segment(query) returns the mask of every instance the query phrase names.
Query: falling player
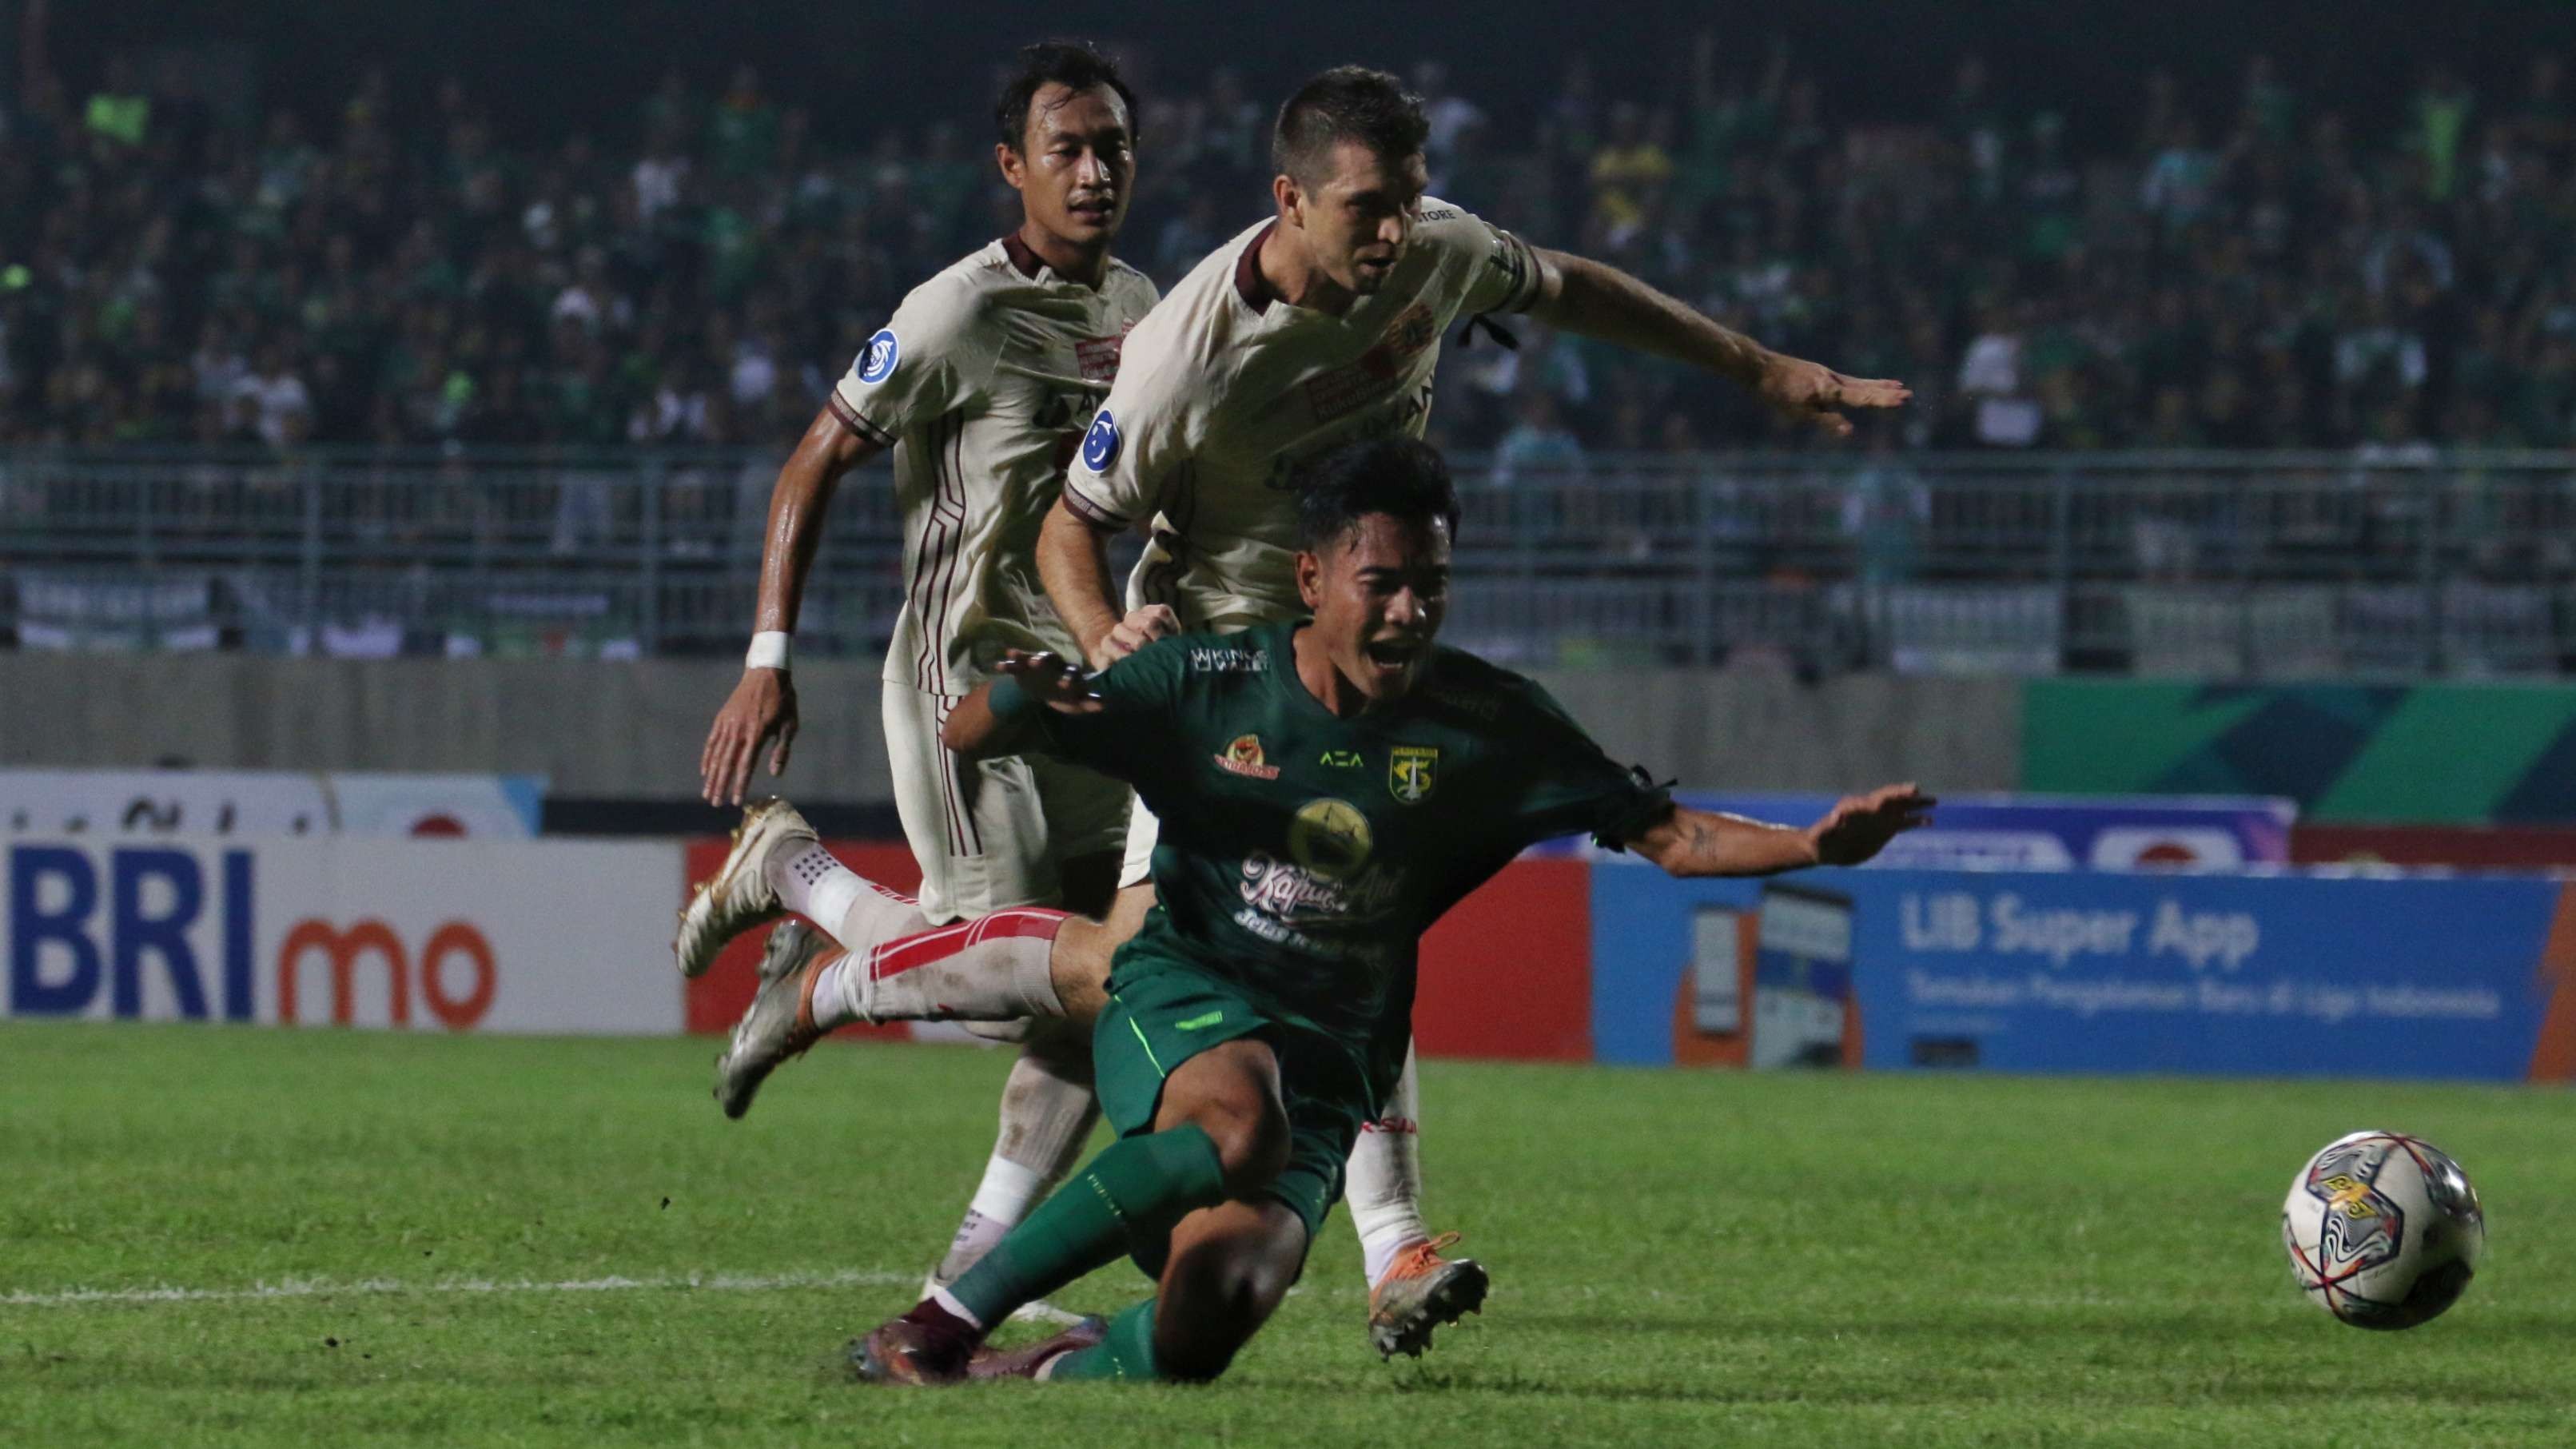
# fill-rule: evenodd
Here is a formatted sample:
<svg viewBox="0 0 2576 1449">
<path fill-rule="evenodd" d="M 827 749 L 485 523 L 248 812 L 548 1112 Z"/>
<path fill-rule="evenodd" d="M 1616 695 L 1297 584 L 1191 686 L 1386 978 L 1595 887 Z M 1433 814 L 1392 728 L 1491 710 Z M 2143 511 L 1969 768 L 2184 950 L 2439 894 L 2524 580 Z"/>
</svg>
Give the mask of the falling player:
<svg viewBox="0 0 2576 1449">
<path fill-rule="evenodd" d="M 1153 868 L 1159 903 L 1116 953 L 1093 1037 L 1099 1095 L 1120 1138 L 965 1274 L 864 1339 L 857 1356 L 867 1377 L 918 1385 L 978 1376 L 1206 1380 L 1220 1375 L 1297 1279 L 1351 1146 L 1393 1090 L 1421 932 L 1529 843 L 1580 830 L 1679 875 L 1751 875 L 1867 860 L 1935 803 L 1906 784 L 1847 799 L 1805 831 L 1688 809 L 1613 762 L 1532 682 L 1435 642 L 1445 605 L 1457 498 L 1436 452 L 1412 439 L 1376 439 L 1338 449 L 1302 475 L 1294 575 L 1307 619 L 1159 640 L 1090 678 L 1056 656 L 1017 656 L 951 711 L 943 738 L 967 755 L 1041 745 L 1131 781 L 1163 824 Z M 1019 911 L 926 934 L 853 940 L 851 952 L 765 962 L 764 984 L 734 1038 L 733 1057 L 765 1071 L 838 1024 L 935 1001 L 922 982 L 968 952 L 1009 955 L 983 964 L 1077 980 L 1095 970 L 1112 930 L 1055 912 Z M 979 1354 L 985 1332 L 1015 1308 L 1125 1255 L 1158 1280 L 1155 1298 L 1015 1354 Z"/>
<path fill-rule="evenodd" d="M 1022 201 L 1022 225 L 914 288 L 843 377 L 776 481 L 766 536 L 755 634 L 742 679 L 714 721 L 701 758 L 705 798 L 738 802 L 763 744 L 772 742 L 770 769 L 783 771 L 799 721 L 787 650 L 829 499 L 843 473 L 890 447 L 904 532 L 905 599 L 881 677 L 883 723 L 900 820 L 923 874 L 918 903 L 862 889 L 809 838 L 793 842 L 779 865 L 815 882 L 809 913 L 827 932 L 846 932 L 855 913 L 931 925 L 1035 902 L 1102 914 L 1113 891 L 1130 802 L 1126 785 L 1044 756 L 1000 755 L 965 764 L 938 744 L 940 722 L 1009 649 L 1064 650 L 1075 645 L 1044 597 L 1032 558 L 1036 533 L 1088 417 L 1116 372 L 1122 338 L 1156 301 L 1152 282 L 1111 255 L 1135 183 L 1135 99 L 1110 60 L 1084 44 L 1028 46 L 997 105 L 996 164 Z M 1096 1118 L 1085 1034 L 1047 1027 L 1042 1013 L 1009 1077 L 1002 1133 L 935 1283 L 961 1272 L 1074 1165 Z M 683 921 L 682 970 L 702 972 L 722 943 Z"/>
</svg>

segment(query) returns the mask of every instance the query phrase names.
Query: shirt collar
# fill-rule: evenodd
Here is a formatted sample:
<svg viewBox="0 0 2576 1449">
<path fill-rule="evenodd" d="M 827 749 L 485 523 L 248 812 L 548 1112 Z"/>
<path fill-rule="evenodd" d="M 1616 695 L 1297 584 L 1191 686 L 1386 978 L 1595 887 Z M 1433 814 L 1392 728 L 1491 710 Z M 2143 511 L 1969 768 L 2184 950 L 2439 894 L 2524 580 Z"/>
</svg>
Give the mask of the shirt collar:
<svg viewBox="0 0 2576 1449">
<path fill-rule="evenodd" d="M 1268 237 L 1275 231 L 1277 224 L 1274 220 L 1262 228 L 1240 254 L 1235 270 L 1234 283 L 1240 297 L 1256 315 L 1264 313 L 1273 296 L 1259 269 L 1258 256 Z"/>
<path fill-rule="evenodd" d="M 1014 231 L 1002 237 L 1000 241 L 1012 266 L 1025 277 L 1034 280 L 1046 266 L 1043 261 Z"/>
</svg>

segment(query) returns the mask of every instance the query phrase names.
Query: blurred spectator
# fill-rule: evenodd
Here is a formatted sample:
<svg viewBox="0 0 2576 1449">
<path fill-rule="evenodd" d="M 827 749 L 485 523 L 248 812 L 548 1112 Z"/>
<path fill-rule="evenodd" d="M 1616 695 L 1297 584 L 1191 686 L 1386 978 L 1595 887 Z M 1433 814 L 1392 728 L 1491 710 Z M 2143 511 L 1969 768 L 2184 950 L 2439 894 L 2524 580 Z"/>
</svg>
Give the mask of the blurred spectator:
<svg viewBox="0 0 2576 1449">
<path fill-rule="evenodd" d="M 138 149 L 144 144 L 151 113 L 151 99 L 141 91 L 130 60 L 120 56 L 110 60 L 105 86 L 89 98 L 83 115 L 87 131 Z"/>
<path fill-rule="evenodd" d="M 1581 470 L 1586 454 L 1578 437 L 1563 423 L 1553 393 L 1534 387 L 1521 395 L 1517 420 L 1495 447 L 1493 479 L 1498 487 L 1518 481 L 1557 482 L 1561 475 Z"/>
<path fill-rule="evenodd" d="M 274 447 L 284 447 L 291 437 L 308 435 L 313 411 L 309 390 L 289 365 L 284 347 L 272 342 L 262 348 L 256 368 L 235 383 L 235 397 L 248 404 L 258 438 Z"/>
</svg>

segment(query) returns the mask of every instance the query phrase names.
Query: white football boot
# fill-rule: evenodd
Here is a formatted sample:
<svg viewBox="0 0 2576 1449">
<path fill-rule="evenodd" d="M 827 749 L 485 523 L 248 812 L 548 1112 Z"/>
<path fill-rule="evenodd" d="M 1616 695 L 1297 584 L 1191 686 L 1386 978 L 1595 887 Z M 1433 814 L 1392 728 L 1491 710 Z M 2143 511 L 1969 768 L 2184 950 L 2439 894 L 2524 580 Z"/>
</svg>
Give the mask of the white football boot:
<svg viewBox="0 0 2576 1449">
<path fill-rule="evenodd" d="M 770 799 L 747 806 L 726 858 L 714 875 L 697 886 L 679 915 L 673 950 L 682 976 L 693 979 L 704 973 L 733 938 L 784 913 L 776 890 L 766 878 L 765 865 L 775 851 L 817 841 L 816 833 L 795 808 L 783 799 Z"/>
</svg>

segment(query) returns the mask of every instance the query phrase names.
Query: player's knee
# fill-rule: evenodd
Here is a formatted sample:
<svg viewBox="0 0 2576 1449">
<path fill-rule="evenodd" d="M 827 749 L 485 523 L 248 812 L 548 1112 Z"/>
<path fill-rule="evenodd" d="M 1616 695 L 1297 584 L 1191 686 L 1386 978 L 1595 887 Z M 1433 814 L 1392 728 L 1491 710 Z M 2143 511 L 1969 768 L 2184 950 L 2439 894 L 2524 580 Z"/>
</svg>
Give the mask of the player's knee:
<svg viewBox="0 0 2576 1449">
<path fill-rule="evenodd" d="M 1289 1155 L 1289 1126 L 1284 1107 L 1273 1098 L 1216 1115 L 1212 1122 L 1203 1120 L 1216 1147 L 1225 1193 L 1230 1198 L 1248 1198 L 1265 1188 L 1285 1170 Z"/>
</svg>

